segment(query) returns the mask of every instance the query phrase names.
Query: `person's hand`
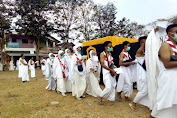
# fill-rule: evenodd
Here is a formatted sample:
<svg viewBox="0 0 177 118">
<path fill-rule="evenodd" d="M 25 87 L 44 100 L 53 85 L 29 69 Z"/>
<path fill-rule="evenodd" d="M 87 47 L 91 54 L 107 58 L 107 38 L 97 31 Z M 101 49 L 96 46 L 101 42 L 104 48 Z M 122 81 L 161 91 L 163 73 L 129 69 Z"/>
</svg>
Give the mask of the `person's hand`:
<svg viewBox="0 0 177 118">
<path fill-rule="evenodd" d="M 94 71 L 94 68 L 90 68 L 91 71 Z"/>
<path fill-rule="evenodd" d="M 111 72 L 115 75 L 113 76 L 117 76 L 117 74 L 115 70 L 111 69 Z"/>
<path fill-rule="evenodd" d="M 132 65 L 137 64 L 135 62 L 131 62 Z"/>
</svg>

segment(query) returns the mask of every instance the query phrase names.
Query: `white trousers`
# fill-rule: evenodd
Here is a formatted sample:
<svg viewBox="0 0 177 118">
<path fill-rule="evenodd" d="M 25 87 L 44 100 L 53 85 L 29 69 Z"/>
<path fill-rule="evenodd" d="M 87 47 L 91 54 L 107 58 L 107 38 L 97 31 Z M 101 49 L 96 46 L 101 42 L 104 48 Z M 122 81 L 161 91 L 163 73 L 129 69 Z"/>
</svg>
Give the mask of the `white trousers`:
<svg viewBox="0 0 177 118">
<path fill-rule="evenodd" d="M 138 90 L 138 92 L 135 97 L 133 101 L 135 103 L 136 103 L 140 102 L 143 98 L 148 97 L 148 88 L 146 83 L 142 82 L 140 83 L 145 83 L 141 85 L 143 86 L 139 89 L 141 90 Z M 147 104 L 149 103 L 145 103 Z M 144 105 L 146 106 L 148 105 Z"/>
<path fill-rule="evenodd" d="M 35 74 L 35 69 L 31 69 L 31 78 L 35 78 L 36 77 Z"/>
<path fill-rule="evenodd" d="M 104 79 L 104 81 L 103 81 L 105 86 L 104 90 L 101 92 L 100 97 L 104 98 L 110 101 L 115 101 L 115 88 L 112 84 L 111 78 L 106 78 L 108 79 Z"/>
</svg>

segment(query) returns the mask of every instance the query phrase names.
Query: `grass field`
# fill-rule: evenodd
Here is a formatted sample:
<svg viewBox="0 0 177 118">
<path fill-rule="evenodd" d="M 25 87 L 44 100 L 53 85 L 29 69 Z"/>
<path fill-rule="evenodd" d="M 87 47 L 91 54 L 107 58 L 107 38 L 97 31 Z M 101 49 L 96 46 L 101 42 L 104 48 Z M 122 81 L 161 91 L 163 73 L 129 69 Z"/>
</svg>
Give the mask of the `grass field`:
<svg viewBox="0 0 177 118">
<path fill-rule="evenodd" d="M 79 101 L 75 99 L 75 98 L 71 96 L 71 93 L 68 93 L 66 97 L 64 97 L 54 91 L 49 91 L 44 88 L 47 86 L 47 82 L 42 74 L 41 70 L 37 69 L 36 74 L 37 78 L 35 79 L 30 79 L 30 82 L 22 83 L 21 79 L 17 78 L 18 73 L 17 71 L 9 72 L 0 72 L 0 118 L 147 118 L 149 115 L 149 111 L 147 107 L 141 107 L 141 105 L 137 105 L 137 107 L 136 111 L 132 111 L 129 107 L 127 102 L 120 102 L 116 101 L 114 106 L 108 106 L 106 100 L 104 100 L 105 105 L 99 106 L 97 102 L 97 98 L 96 98 L 89 96 Z M 60 103 L 55 105 L 51 104 L 52 101 L 56 101 Z M 134 91 L 134 93 L 132 97 L 133 98 L 135 94 L 138 91 Z"/>
</svg>

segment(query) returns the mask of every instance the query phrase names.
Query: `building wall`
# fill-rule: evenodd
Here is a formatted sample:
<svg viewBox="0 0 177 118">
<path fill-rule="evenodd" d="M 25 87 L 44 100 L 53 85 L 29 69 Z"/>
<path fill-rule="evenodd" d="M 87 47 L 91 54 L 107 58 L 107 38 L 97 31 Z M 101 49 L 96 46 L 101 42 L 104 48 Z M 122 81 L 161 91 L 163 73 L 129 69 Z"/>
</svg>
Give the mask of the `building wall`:
<svg viewBox="0 0 177 118">
<path fill-rule="evenodd" d="M 33 40 L 31 40 L 29 36 L 17 35 L 11 34 L 13 35 L 10 35 L 8 39 L 10 41 L 8 43 L 14 44 L 12 43 L 16 44 L 15 43 L 19 45 L 19 48 L 34 48 Z M 23 40 L 27 40 L 27 43 L 24 43 Z M 16 39 L 16 42 L 12 42 L 15 41 L 12 39 Z M 8 45 L 7 46 L 8 48 Z"/>
</svg>

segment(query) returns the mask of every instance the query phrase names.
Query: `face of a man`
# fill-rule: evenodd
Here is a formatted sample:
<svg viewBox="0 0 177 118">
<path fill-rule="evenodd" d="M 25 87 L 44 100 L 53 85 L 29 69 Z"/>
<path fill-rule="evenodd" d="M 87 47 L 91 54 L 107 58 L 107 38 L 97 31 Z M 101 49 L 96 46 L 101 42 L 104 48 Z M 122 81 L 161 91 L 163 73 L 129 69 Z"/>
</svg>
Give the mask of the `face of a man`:
<svg viewBox="0 0 177 118">
<path fill-rule="evenodd" d="M 23 55 L 22 58 L 23 59 L 26 57 Z"/>
<path fill-rule="evenodd" d="M 140 44 L 141 46 L 145 44 L 146 40 L 147 39 L 142 39 Z"/>
<path fill-rule="evenodd" d="M 106 50 L 108 50 L 108 48 L 112 48 L 112 43 L 109 43 L 108 46 L 105 47 Z"/>
<path fill-rule="evenodd" d="M 33 60 L 35 58 L 32 57 L 31 59 Z"/>
<path fill-rule="evenodd" d="M 128 45 L 124 45 L 124 48 L 130 47 L 130 43 L 126 44 Z"/>
<path fill-rule="evenodd" d="M 175 28 L 172 28 L 170 32 L 169 31 L 168 36 L 170 39 L 174 39 L 172 38 L 176 35 L 174 34 L 177 34 L 177 27 L 173 27 Z"/>
</svg>

